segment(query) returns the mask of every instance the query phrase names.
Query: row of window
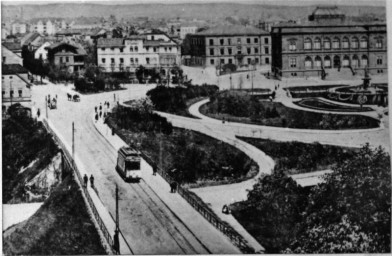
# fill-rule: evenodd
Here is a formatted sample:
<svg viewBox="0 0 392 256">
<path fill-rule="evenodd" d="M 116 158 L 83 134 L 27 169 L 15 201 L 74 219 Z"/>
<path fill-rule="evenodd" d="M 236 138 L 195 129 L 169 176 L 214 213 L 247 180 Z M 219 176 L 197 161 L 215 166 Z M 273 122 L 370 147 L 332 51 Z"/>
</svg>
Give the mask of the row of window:
<svg viewBox="0 0 392 256">
<path fill-rule="evenodd" d="M 130 46 L 129 48 L 129 52 L 138 52 L 138 46 Z M 172 47 L 164 47 L 164 52 L 170 52 L 172 51 Z M 157 52 L 158 51 L 158 47 L 151 47 L 153 48 L 153 52 Z M 120 47 L 119 49 L 121 53 L 124 52 L 124 47 Z M 149 51 L 150 47 L 148 46 L 145 47 L 146 51 Z M 110 47 L 110 50 L 115 50 L 116 48 L 114 47 Z M 104 51 L 107 49 L 104 47 L 102 47 L 101 50 Z"/>
<path fill-rule="evenodd" d="M 211 56 L 215 55 L 215 50 L 216 49 L 212 48 L 208 50 Z M 232 56 L 233 52 L 232 48 L 227 48 L 227 54 Z M 254 47 L 253 49 L 253 53 L 256 54 L 260 53 L 259 52 L 259 48 L 258 47 Z M 219 51 L 220 55 L 225 55 L 225 48 L 220 48 Z M 246 53 L 248 54 L 252 54 L 252 49 L 253 48 L 249 47 L 246 49 Z M 242 47 L 239 46 L 237 49 L 237 54 L 242 54 Z M 265 54 L 269 54 L 269 47 L 266 47 L 264 48 Z"/>
<path fill-rule="evenodd" d="M 327 56 L 324 57 L 324 62 L 320 56 L 316 56 L 313 61 L 312 57 L 307 56 L 304 61 L 305 67 L 305 68 L 320 67 L 323 65 L 326 68 L 332 67 L 332 62 L 334 67 L 347 67 L 351 65 L 353 67 L 361 67 L 359 66 L 366 67 L 368 64 L 368 57 L 365 55 L 362 56 L 360 60 L 357 55 L 354 55 L 351 59 L 347 55 L 343 57 L 342 62 L 339 56 L 334 56 L 333 60 L 331 57 Z M 289 65 L 292 69 L 297 67 L 297 58 L 290 58 L 289 61 Z M 383 57 L 381 56 L 377 56 L 376 63 L 378 65 L 382 65 L 383 63 Z"/>
<path fill-rule="evenodd" d="M 59 62 L 62 63 L 68 63 L 69 61 L 69 57 L 66 57 L 62 58 L 64 57 L 59 57 Z M 66 62 L 63 61 L 64 59 L 65 61 Z"/>
<path fill-rule="evenodd" d="M 365 49 L 368 47 L 368 42 L 366 37 L 362 37 L 360 41 L 356 37 L 352 38 L 351 43 L 347 37 L 346 38 L 345 36 L 341 42 L 339 38 L 334 38 L 332 41 L 332 49 L 338 49 L 342 48 L 345 49 L 349 49 L 351 45 L 352 50 L 353 49 L 358 49 L 359 47 Z M 321 49 L 322 43 L 321 45 L 321 40 L 320 38 L 316 38 L 313 43 L 310 38 L 306 38 L 304 42 L 304 49 L 308 50 L 315 49 L 317 50 Z M 328 37 L 323 40 L 323 49 L 331 49 L 331 41 Z M 294 52 L 297 48 L 297 42 L 294 40 L 290 40 L 289 45 L 289 50 Z M 376 48 L 380 49 L 383 47 L 383 43 L 382 39 L 377 39 L 375 44 Z"/>
<path fill-rule="evenodd" d="M 247 58 L 247 64 L 250 65 L 252 64 L 252 58 Z M 225 63 L 226 65 L 225 59 L 220 59 L 220 64 L 224 65 Z M 229 64 L 233 64 L 233 59 L 229 58 L 227 63 Z M 211 65 L 215 65 L 215 61 L 214 59 L 210 59 L 210 63 Z M 265 63 L 267 64 L 271 63 L 270 62 L 269 58 L 265 58 Z M 255 64 L 258 64 L 259 62 L 259 58 L 255 58 L 254 61 Z"/>
<path fill-rule="evenodd" d="M 226 41 L 225 38 L 221 38 L 220 40 L 219 38 L 219 45 L 225 45 L 225 40 L 227 45 L 231 45 L 233 42 L 232 43 L 232 38 L 226 38 Z M 259 39 L 260 38 L 256 37 L 252 39 L 250 38 L 246 38 L 246 42 L 247 44 L 251 44 L 252 42 L 256 44 L 259 43 Z M 240 37 L 238 37 L 236 41 L 237 41 L 237 44 L 241 44 L 242 42 L 242 38 Z M 268 44 L 269 43 L 269 39 L 270 38 L 266 37 L 264 39 L 264 44 Z M 209 39 L 209 45 L 214 45 L 214 39 L 210 38 L 212 39 Z"/>
<path fill-rule="evenodd" d="M 11 97 L 9 98 L 13 98 L 14 96 L 14 90 L 10 90 L 9 96 Z M 18 97 L 22 97 L 22 90 L 18 90 Z M 3 99 L 5 96 L 6 98 L 6 93 L 3 89 L 2 94 Z"/>
</svg>

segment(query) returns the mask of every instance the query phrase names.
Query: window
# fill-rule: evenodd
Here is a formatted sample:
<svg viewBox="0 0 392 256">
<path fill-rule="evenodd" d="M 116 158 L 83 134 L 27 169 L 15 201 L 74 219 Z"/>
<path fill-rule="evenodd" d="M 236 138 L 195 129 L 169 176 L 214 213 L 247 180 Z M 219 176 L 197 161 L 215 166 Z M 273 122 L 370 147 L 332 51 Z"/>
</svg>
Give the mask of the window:
<svg viewBox="0 0 392 256">
<path fill-rule="evenodd" d="M 60 57 L 59 60 L 60 63 L 63 63 L 63 57 Z"/>
<path fill-rule="evenodd" d="M 296 42 L 294 41 L 290 41 L 289 44 L 289 50 L 291 51 L 295 51 L 296 49 Z"/>
<path fill-rule="evenodd" d="M 349 48 L 349 41 L 347 37 L 344 37 L 342 41 L 342 48 L 347 49 Z"/>
<path fill-rule="evenodd" d="M 123 52 L 123 48 L 120 48 L 120 52 L 122 53 Z"/>
<path fill-rule="evenodd" d="M 66 61 L 68 64 L 69 60 L 69 57 L 66 57 Z"/>
<path fill-rule="evenodd" d="M 321 67 L 321 57 L 320 56 L 316 56 L 315 61 L 315 65 L 317 68 Z"/>
<path fill-rule="evenodd" d="M 133 47 L 131 45 L 130 50 L 130 52 L 133 52 Z"/>
<path fill-rule="evenodd" d="M 221 64 L 225 64 L 225 60 L 223 59 L 221 59 L 220 62 Z"/>
<path fill-rule="evenodd" d="M 256 46 L 254 49 L 254 53 L 258 53 L 259 51 L 259 50 Z"/>
<path fill-rule="evenodd" d="M 265 64 L 269 64 L 270 62 L 269 58 L 267 58 L 269 57 L 265 58 Z"/>
<path fill-rule="evenodd" d="M 316 38 L 314 42 L 314 49 L 321 49 L 321 39 L 320 38 Z"/>
<path fill-rule="evenodd" d="M 146 58 L 146 64 L 150 64 L 150 58 Z"/>
<path fill-rule="evenodd" d="M 241 38 L 237 38 L 237 43 L 240 44 L 241 44 Z"/>
<path fill-rule="evenodd" d="M 361 59 L 361 64 L 364 68 L 365 67 L 368 65 L 368 57 L 365 55 L 363 55 Z"/>
<path fill-rule="evenodd" d="M 214 49 L 210 49 L 210 55 L 213 56 L 214 54 Z"/>
<path fill-rule="evenodd" d="M 247 48 L 247 54 L 251 54 L 251 48 Z"/>
<path fill-rule="evenodd" d="M 290 67 L 294 68 L 295 66 L 296 68 L 296 58 L 290 58 L 289 63 L 290 63 Z"/>
<path fill-rule="evenodd" d="M 120 58 L 120 63 L 123 64 L 124 63 L 124 59 L 122 58 Z"/>
<path fill-rule="evenodd" d="M 105 63 L 106 61 L 105 57 L 104 59 L 103 57 L 101 60 L 102 63 Z"/>
<path fill-rule="evenodd" d="M 157 52 L 157 47 L 154 47 L 153 50 L 153 52 Z"/>
<path fill-rule="evenodd" d="M 209 45 L 214 45 L 213 40 L 214 39 L 209 39 Z"/>
<path fill-rule="evenodd" d="M 138 58 L 135 58 L 135 63 L 138 64 L 139 60 L 138 62 Z"/>
<path fill-rule="evenodd" d="M 231 64 L 232 64 L 232 59 L 228 59 L 228 63 Z"/>
<path fill-rule="evenodd" d="M 133 64 L 134 63 L 134 59 L 132 58 L 130 58 L 130 63 Z"/>
<path fill-rule="evenodd" d="M 14 76 L 9 76 L 9 79 L 12 79 L 13 77 Z"/>
<path fill-rule="evenodd" d="M 113 58 L 111 58 L 111 63 L 114 64 L 115 63 L 115 59 Z"/>
<path fill-rule="evenodd" d="M 2 97 L 6 96 L 5 95 L 5 91 L 2 91 Z"/>
<path fill-rule="evenodd" d="M 264 38 L 264 43 L 267 44 L 269 43 L 269 39 L 267 38 L 268 37 Z"/>
<path fill-rule="evenodd" d="M 229 37 L 228 41 L 228 45 L 231 45 L 231 39 Z"/>
<path fill-rule="evenodd" d="M 332 48 L 335 49 L 339 49 L 340 47 L 340 40 L 338 38 L 334 38 L 333 41 Z"/>
<path fill-rule="evenodd" d="M 362 37 L 360 43 L 361 48 L 367 48 L 368 44 L 367 43 L 367 38 L 366 37 Z"/>
<path fill-rule="evenodd" d="M 331 66 L 331 60 L 329 56 L 326 56 L 324 59 L 324 67 L 326 68 L 330 68 Z"/>
<path fill-rule="evenodd" d="M 220 45 L 223 45 L 224 43 L 224 39 L 220 39 Z"/>
<path fill-rule="evenodd" d="M 264 48 L 265 54 L 269 54 L 269 47 L 266 47 Z"/>
<path fill-rule="evenodd" d="M 210 64 L 213 65 L 214 65 L 214 59 L 210 59 Z"/>
<path fill-rule="evenodd" d="M 252 64 L 251 63 L 251 58 L 248 58 L 247 61 L 248 65 Z"/>
<path fill-rule="evenodd" d="M 247 44 L 250 44 L 251 40 L 250 38 L 247 38 Z"/>
<path fill-rule="evenodd" d="M 343 66 L 344 67 L 348 67 L 350 64 L 349 65 L 350 61 L 349 63 L 349 58 L 347 55 L 343 57 L 342 67 Z"/>
<path fill-rule="evenodd" d="M 254 38 L 254 43 L 258 43 L 258 38 Z"/>
<path fill-rule="evenodd" d="M 13 90 L 10 90 L 10 97 L 13 98 L 14 92 Z"/>
<path fill-rule="evenodd" d="M 223 55 L 224 55 L 224 48 L 221 48 L 220 50 L 220 54 Z"/>
<path fill-rule="evenodd" d="M 376 48 L 380 49 L 381 47 L 382 49 L 382 39 L 377 39 L 376 44 Z"/>
<path fill-rule="evenodd" d="M 356 49 L 357 49 L 359 44 L 358 40 L 359 39 L 355 37 L 351 39 L 351 48 Z"/>
<path fill-rule="evenodd" d="M 147 47 L 149 46 L 145 47 L 147 52 L 149 51 L 149 47 Z"/>
<path fill-rule="evenodd" d="M 151 40 L 155 40 L 153 34 L 151 37 Z"/>
<path fill-rule="evenodd" d="M 169 47 L 169 51 L 172 51 L 172 47 Z"/>
<path fill-rule="evenodd" d="M 259 63 L 259 58 L 255 58 L 255 63 L 259 64 L 257 63 Z"/>
<path fill-rule="evenodd" d="M 330 49 L 331 47 L 331 42 L 329 38 L 325 38 L 324 41 L 324 49 Z"/>
<path fill-rule="evenodd" d="M 304 49 L 307 49 L 308 50 L 312 48 L 312 43 L 310 38 L 306 38 L 304 42 Z"/>
<path fill-rule="evenodd" d="M 134 48 L 135 52 L 138 52 L 138 46 L 135 46 Z"/>
<path fill-rule="evenodd" d="M 228 48 L 228 54 L 231 55 L 232 53 L 232 48 Z"/>
<path fill-rule="evenodd" d="M 377 65 L 382 65 L 383 63 L 383 61 L 382 56 L 377 56 L 377 62 L 376 60 Z"/>
<path fill-rule="evenodd" d="M 242 52 L 241 48 L 238 48 L 237 50 L 237 54 L 240 55 L 242 54 Z"/>
<path fill-rule="evenodd" d="M 22 97 L 22 90 L 18 90 L 18 93 L 19 97 Z"/>
<path fill-rule="evenodd" d="M 353 67 L 358 67 L 359 65 L 359 60 L 357 55 L 354 55 L 352 59 L 352 62 L 351 63 Z"/>
<path fill-rule="evenodd" d="M 167 47 L 164 47 L 164 51 L 167 52 Z"/>
<path fill-rule="evenodd" d="M 312 60 L 309 56 L 305 58 L 305 68 L 312 68 Z"/>
</svg>

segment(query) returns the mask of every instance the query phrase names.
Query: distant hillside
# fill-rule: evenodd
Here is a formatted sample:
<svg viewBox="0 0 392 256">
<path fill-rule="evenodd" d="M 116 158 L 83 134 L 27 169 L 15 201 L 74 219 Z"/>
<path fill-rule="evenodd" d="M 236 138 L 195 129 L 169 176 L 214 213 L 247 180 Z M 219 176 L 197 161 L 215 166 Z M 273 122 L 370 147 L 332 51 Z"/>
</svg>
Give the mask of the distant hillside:
<svg viewBox="0 0 392 256">
<path fill-rule="evenodd" d="M 2 5 L 2 18 L 22 18 L 28 20 L 32 18 L 57 17 L 58 18 L 73 18 L 82 16 L 89 17 L 107 17 L 113 14 L 118 19 L 125 18 L 125 19 L 145 16 L 156 19 L 167 18 L 196 18 L 210 20 L 221 19 L 225 17 L 232 16 L 254 19 L 282 18 L 287 19 L 297 19 L 307 17 L 314 10 L 316 5 L 308 6 L 285 6 L 252 4 L 222 3 L 186 4 L 145 4 L 111 5 L 89 4 L 67 3 L 60 4 L 33 5 Z M 355 16 L 361 14 L 374 14 L 381 18 L 386 16 L 386 12 L 385 7 L 377 6 L 339 6 L 348 16 Z"/>
</svg>

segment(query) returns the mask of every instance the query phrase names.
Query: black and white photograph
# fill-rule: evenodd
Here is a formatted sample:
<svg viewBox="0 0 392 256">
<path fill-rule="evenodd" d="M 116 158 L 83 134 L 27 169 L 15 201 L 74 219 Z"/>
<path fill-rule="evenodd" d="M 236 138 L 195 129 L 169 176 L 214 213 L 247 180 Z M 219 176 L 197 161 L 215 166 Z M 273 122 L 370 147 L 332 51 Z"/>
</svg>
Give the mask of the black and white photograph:
<svg viewBox="0 0 392 256">
<path fill-rule="evenodd" d="M 0 252 L 4 255 L 123 255 L 356 254 L 391 254 L 391 179 L 389 95 L 391 56 L 387 49 L 391 47 L 392 0 L 89 0 L 1 1 L 2 111 L 1 153 L 2 173 L 1 201 L 2 239 Z"/>
</svg>

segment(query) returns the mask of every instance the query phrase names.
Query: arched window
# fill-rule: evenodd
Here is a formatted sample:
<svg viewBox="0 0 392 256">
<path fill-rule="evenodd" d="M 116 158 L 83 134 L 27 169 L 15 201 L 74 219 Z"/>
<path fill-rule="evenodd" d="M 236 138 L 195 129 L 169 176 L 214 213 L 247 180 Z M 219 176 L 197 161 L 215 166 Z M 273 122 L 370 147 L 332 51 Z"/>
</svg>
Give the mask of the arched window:
<svg viewBox="0 0 392 256">
<path fill-rule="evenodd" d="M 340 47 L 340 42 L 339 38 L 335 37 L 333 40 L 332 48 L 335 49 L 339 49 Z"/>
<path fill-rule="evenodd" d="M 331 58 L 329 56 L 325 56 L 324 59 L 324 67 L 327 68 L 331 68 Z"/>
<path fill-rule="evenodd" d="M 314 49 L 321 49 L 321 42 L 320 38 L 316 38 L 314 42 Z"/>
<path fill-rule="evenodd" d="M 365 55 L 363 55 L 361 59 L 361 66 L 366 67 L 368 64 L 368 57 Z"/>
<path fill-rule="evenodd" d="M 344 37 L 342 41 L 342 48 L 347 49 L 349 48 L 349 39 L 346 37 Z"/>
<path fill-rule="evenodd" d="M 367 48 L 368 44 L 367 42 L 367 38 L 366 37 L 362 37 L 360 43 L 360 47 L 363 48 Z"/>
<path fill-rule="evenodd" d="M 351 63 L 352 67 L 359 67 L 359 60 L 357 55 L 354 55 L 352 58 L 352 59 Z"/>
<path fill-rule="evenodd" d="M 305 68 L 309 69 L 312 68 L 312 61 L 311 57 L 307 56 L 305 59 Z"/>
<path fill-rule="evenodd" d="M 339 68 L 341 67 L 341 63 L 340 58 L 339 56 L 335 55 L 333 59 L 333 67 L 335 68 Z"/>
<path fill-rule="evenodd" d="M 376 48 L 381 49 L 383 46 L 383 42 L 382 38 L 378 38 L 376 41 Z"/>
<path fill-rule="evenodd" d="M 310 38 L 306 38 L 304 42 L 304 49 L 308 49 L 306 50 L 311 49 L 312 49 L 312 42 Z"/>
<path fill-rule="evenodd" d="M 358 38 L 357 37 L 353 37 L 351 40 L 351 48 L 356 49 L 358 48 L 359 44 Z"/>
<path fill-rule="evenodd" d="M 324 38 L 324 49 L 330 49 L 331 47 L 331 42 L 330 38 Z"/>
<path fill-rule="evenodd" d="M 344 67 L 348 67 L 350 64 L 349 58 L 346 54 L 343 58 L 342 66 Z"/>
<path fill-rule="evenodd" d="M 315 61 L 315 67 L 319 67 L 317 68 L 321 67 L 321 64 L 322 60 L 320 56 L 316 56 Z"/>
<path fill-rule="evenodd" d="M 289 50 L 291 51 L 295 51 L 296 49 L 296 41 L 295 40 L 291 40 L 289 43 Z"/>
</svg>

